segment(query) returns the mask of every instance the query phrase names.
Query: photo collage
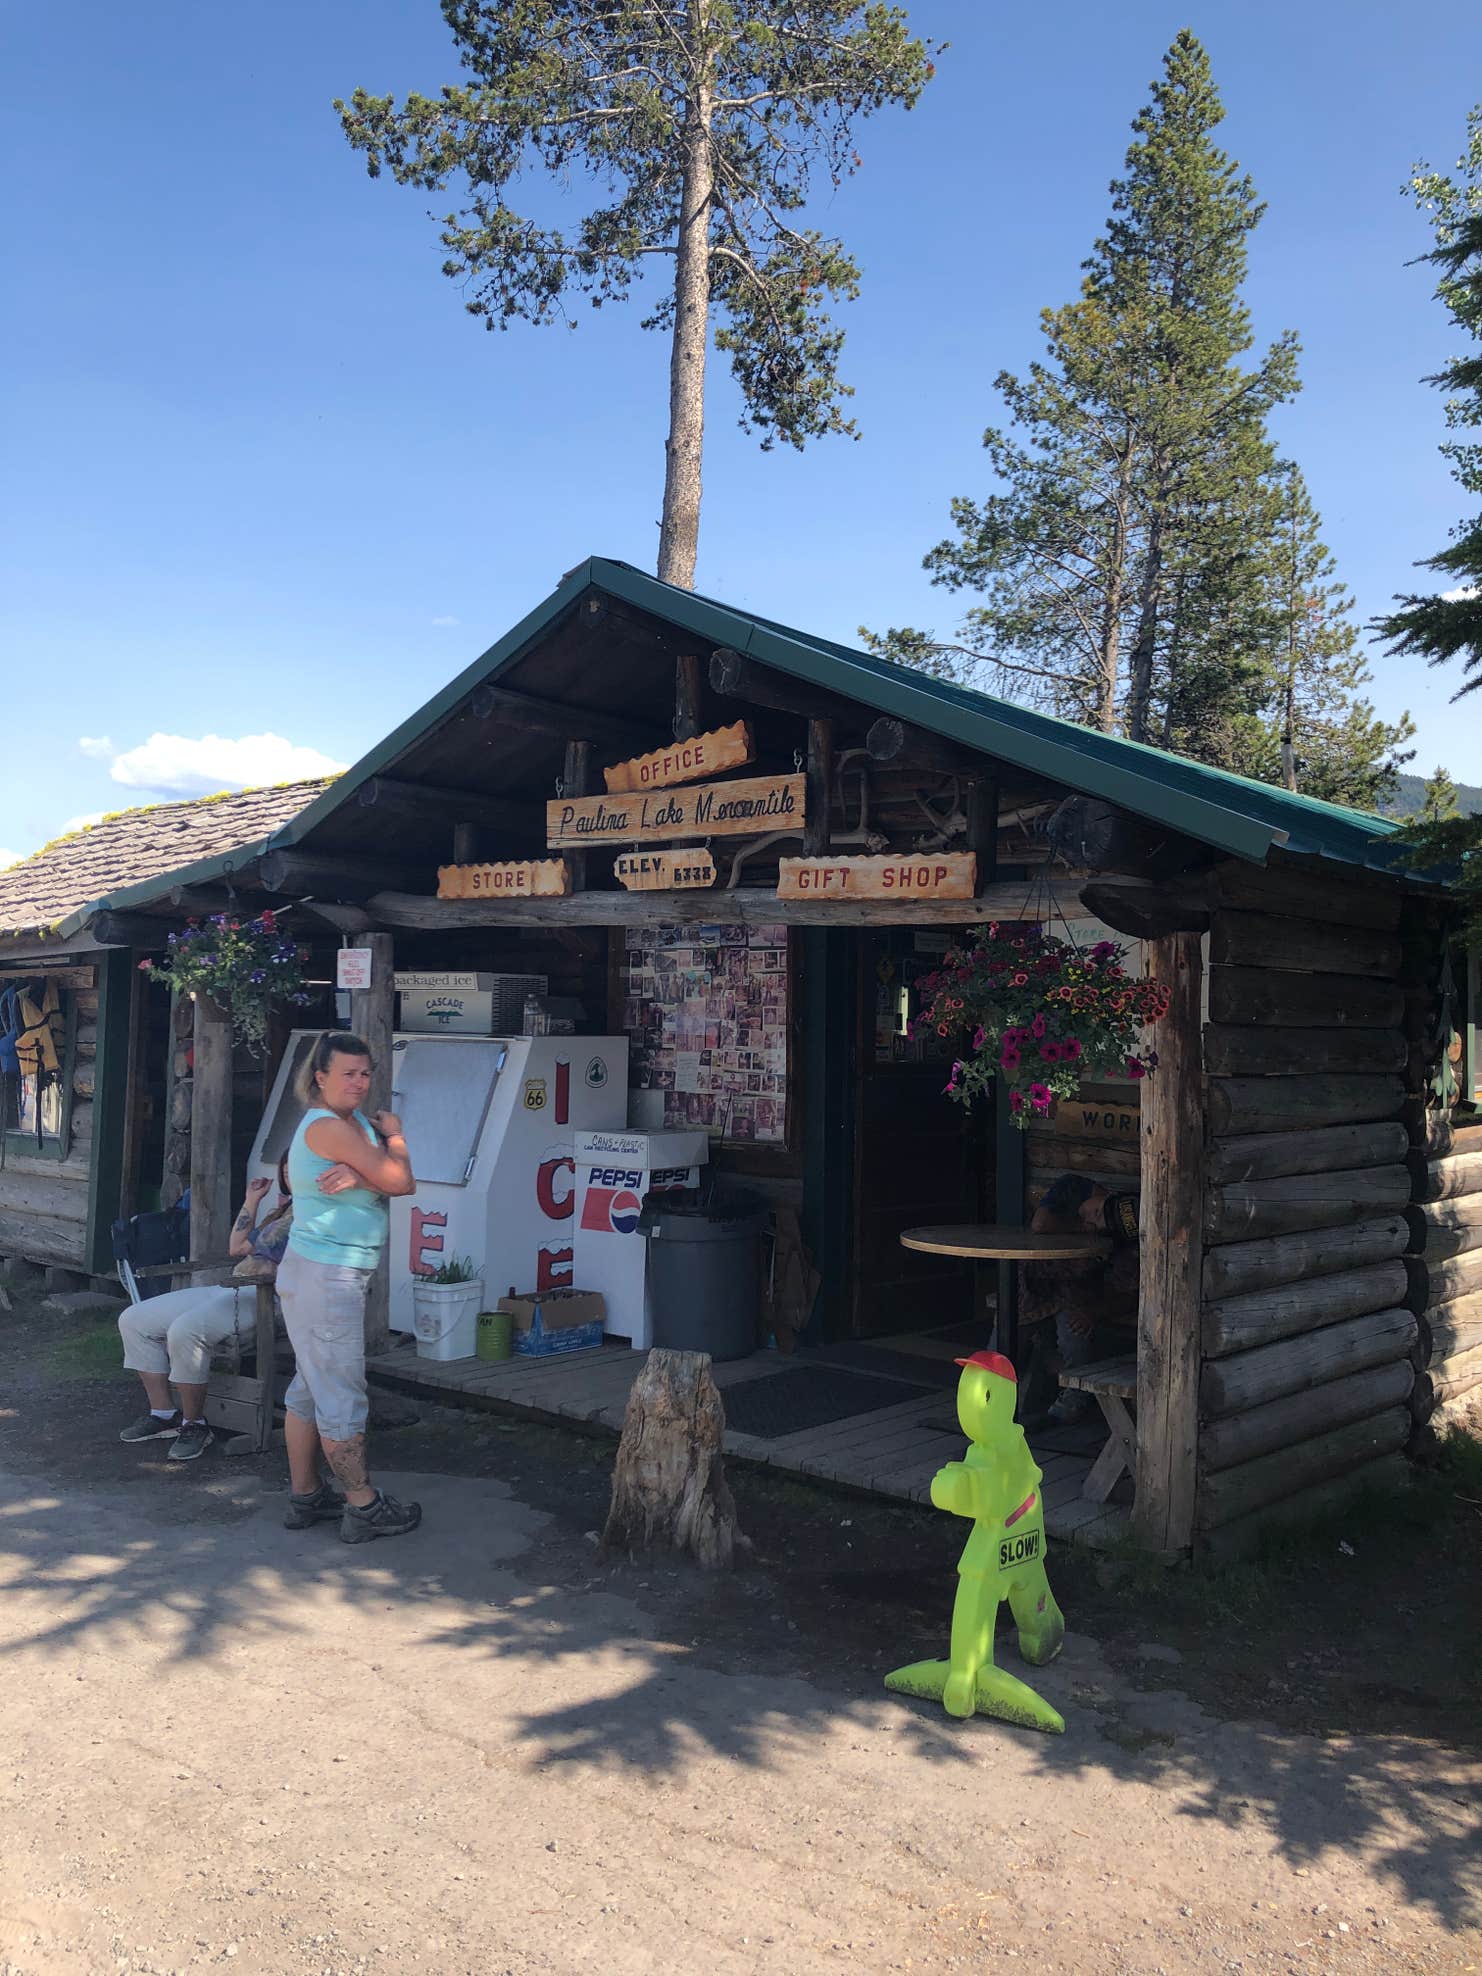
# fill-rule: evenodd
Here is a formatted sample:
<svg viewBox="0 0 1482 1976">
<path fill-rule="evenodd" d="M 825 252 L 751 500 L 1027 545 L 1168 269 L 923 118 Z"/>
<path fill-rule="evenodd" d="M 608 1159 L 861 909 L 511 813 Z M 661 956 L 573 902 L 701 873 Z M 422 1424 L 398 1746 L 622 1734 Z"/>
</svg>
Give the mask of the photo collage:
<svg viewBox="0 0 1482 1976">
<path fill-rule="evenodd" d="M 665 1128 L 702 1129 L 723 1142 L 784 1144 L 786 1131 L 789 993 L 787 927 L 710 924 L 627 929 L 625 939 L 623 1028 L 630 1040 L 631 1087 L 663 1092 Z"/>
</svg>

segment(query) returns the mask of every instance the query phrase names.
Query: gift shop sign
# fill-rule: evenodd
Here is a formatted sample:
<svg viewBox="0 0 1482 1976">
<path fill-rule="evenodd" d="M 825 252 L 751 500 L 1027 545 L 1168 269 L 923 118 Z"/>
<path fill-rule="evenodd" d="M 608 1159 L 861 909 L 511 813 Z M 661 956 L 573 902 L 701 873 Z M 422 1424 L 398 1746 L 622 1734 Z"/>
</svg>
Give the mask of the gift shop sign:
<svg viewBox="0 0 1482 1976">
<path fill-rule="evenodd" d="M 596 845 L 659 841 L 676 837 L 741 835 L 802 828 L 805 809 L 805 776 L 754 778 L 662 792 L 587 798 L 558 799 L 547 804 L 547 840 L 549 848 L 592 848 Z"/>
<path fill-rule="evenodd" d="M 975 853 L 917 853 L 891 856 L 784 858 L 779 861 L 778 897 L 788 899 L 910 899 L 971 900 L 976 895 L 977 861 Z"/>
<path fill-rule="evenodd" d="M 653 753 L 616 764 L 603 770 L 604 784 L 609 795 L 643 791 L 698 781 L 754 761 L 753 739 L 747 722 L 742 721 L 675 743 Z"/>
</svg>

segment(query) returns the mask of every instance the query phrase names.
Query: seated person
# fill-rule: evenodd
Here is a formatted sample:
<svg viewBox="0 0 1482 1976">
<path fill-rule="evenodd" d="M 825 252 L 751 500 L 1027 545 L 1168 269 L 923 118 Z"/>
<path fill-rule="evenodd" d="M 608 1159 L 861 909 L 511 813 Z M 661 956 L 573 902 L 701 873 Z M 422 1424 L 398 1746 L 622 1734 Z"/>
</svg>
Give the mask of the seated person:
<svg viewBox="0 0 1482 1976">
<path fill-rule="evenodd" d="M 1047 1332 L 1052 1320 L 1059 1368 L 1064 1370 L 1087 1364 L 1106 1351 L 1097 1341 L 1098 1326 L 1136 1323 L 1138 1292 L 1138 1203 L 1134 1193 L 1113 1194 L 1101 1183 L 1082 1175 L 1064 1174 L 1051 1185 L 1036 1209 L 1030 1225 L 1035 1232 L 1087 1232 L 1108 1238 L 1112 1245 L 1109 1257 L 1034 1263 L 1024 1266 L 1020 1323 L 1044 1327 L 1036 1332 L 1027 1388 L 1025 1425 L 1072 1425 L 1095 1411 L 1095 1396 L 1076 1390 L 1063 1390 L 1049 1407 L 1035 1411 L 1034 1388 L 1044 1391 L 1049 1373 Z"/>
<path fill-rule="evenodd" d="M 240 1290 L 229 1285 L 188 1285 L 129 1307 L 118 1317 L 126 1368 L 138 1371 L 150 1408 L 121 1431 L 120 1440 L 130 1443 L 170 1438 L 169 1460 L 185 1461 L 196 1459 L 212 1444 L 213 1436 L 203 1416 L 212 1355 L 238 1330 Z M 279 1204 L 259 1223 L 258 1212 L 273 1183 L 262 1178 L 248 1181 L 244 1203 L 230 1231 L 229 1254 L 239 1259 L 255 1258 L 273 1270 L 283 1256 L 291 1224 L 292 1204 L 285 1160 L 278 1167 Z M 172 1382 L 179 1397 L 178 1406 L 170 1395 Z"/>
</svg>

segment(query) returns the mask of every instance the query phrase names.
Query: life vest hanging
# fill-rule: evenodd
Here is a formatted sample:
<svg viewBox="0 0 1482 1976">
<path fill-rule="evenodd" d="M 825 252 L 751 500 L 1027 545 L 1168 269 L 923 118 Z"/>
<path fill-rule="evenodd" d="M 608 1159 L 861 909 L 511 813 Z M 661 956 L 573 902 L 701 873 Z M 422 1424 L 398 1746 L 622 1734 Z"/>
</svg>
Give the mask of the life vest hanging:
<svg viewBox="0 0 1482 1976">
<path fill-rule="evenodd" d="M 22 990 L 19 996 L 20 1031 L 15 1044 L 18 1066 L 23 1076 L 38 1077 L 42 1073 L 54 1075 L 60 1070 L 60 1055 L 57 1044 L 56 1030 L 60 1022 L 60 999 L 55 981 L 47 979 L 39 1008 L 29 992 Z"/>
</svg>

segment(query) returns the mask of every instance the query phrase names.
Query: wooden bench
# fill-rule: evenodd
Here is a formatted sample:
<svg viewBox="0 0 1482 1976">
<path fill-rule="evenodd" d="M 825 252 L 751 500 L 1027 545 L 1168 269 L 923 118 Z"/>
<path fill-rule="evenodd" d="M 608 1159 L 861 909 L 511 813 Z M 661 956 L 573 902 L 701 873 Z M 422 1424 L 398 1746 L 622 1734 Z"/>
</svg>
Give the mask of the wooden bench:
<svg viewBox="0 0 1482 1976">
<path fill-rule="evenodd" d="M 1136 1425 L 1129 1403 L 1135 1403 L 1137 1390 L 1137 1363 L 1133 1354 L 1061 1371 L 1059 1378 L 1061 1387 L 1088 1392 L 1096 1398 L 1109 1429 L 1108 1439 L 1087 1475 L 1081 1493 L 1090 1501 L 1106 1502 L 1124 1472 L 1136 1478 Z"/>
</svg>

